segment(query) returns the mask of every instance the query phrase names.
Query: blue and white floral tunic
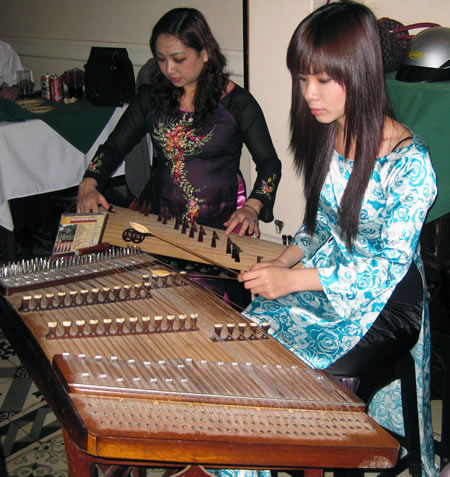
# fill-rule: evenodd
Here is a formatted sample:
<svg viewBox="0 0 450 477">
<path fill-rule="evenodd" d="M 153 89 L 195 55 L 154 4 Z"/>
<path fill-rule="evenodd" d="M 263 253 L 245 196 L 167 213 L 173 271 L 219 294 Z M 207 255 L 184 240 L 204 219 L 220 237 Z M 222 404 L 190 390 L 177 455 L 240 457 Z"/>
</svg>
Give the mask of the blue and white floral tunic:
<svg viewBox="0 0 450 477">
<path fill-rule="evenodd" d="M 418 136 L 414 136 L 412 142 L 377 160 L 362 203 L 359 228 L 352 252 L 348 251 L 337 221 L 338 208 L 353 167 L 353 160 L 347 160 L 335 152 L 320 196 L 316 230 L 311 238 L 302 225 L 292 241 L 305 251 L 304 267 L 318 269 L 323 291 L 298 292 L 273 300 L 257 297 L 243 313 L 254 321 L 270 321 L 272 335 L 295 354 L 315 368 L 325 368 L 349 351 L 364 336 L 387 302 L 396 286 L 406 274 L 413 260 L 423 275 L 423 267 L 420 260 L 419 238 L 424 221 L 437 193 L 436 179 L 427 148 Z M 429 477 L 435 475 L 434 457 L 429 400 L 429 366 L 429 324 L 425 305 L 421 334 L 412 352 L 416 363 L 420 415 L 423 436 L 423 475 Z M 399 385 L 395 383 L 389 390 L 382 390 L 382 400 L 377 395 L 368 412 L 381 424 L 392 430 L 403 433 Z"/>
</svg>

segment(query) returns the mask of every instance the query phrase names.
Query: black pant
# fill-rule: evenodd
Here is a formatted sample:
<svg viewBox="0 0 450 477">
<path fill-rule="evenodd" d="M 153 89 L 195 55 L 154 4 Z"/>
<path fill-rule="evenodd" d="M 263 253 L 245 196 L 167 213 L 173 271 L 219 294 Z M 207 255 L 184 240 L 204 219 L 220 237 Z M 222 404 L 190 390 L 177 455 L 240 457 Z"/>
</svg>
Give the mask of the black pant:
<svg viewBox="0 0 450 477">
<path fill-rule="evenodd" d="M 327 370 L 337 377 L 356 377 L 379 370 L 395 361 L 414 346 L 420 334 L 423 302 L 414 304 L 404 303 L 394 303 L 388 302 L 373 324 L 361 340 L 348 352 L 328 367 Z"/>
</svg>

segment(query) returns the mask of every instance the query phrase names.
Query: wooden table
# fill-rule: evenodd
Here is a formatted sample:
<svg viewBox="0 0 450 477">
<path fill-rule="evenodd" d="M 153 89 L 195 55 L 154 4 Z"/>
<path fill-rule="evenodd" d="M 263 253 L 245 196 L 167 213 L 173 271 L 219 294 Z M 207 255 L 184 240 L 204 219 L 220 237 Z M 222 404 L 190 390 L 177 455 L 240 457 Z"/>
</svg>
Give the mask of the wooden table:
<svg viewBox="0 0 450 477">
<path fill-rule="evenodd" d="M 73 104 L 53 103 L 54 110 L 48 113 L 44 122 L 44 115 L 35 115 L 5 100 L 0 100 L 0 146 L 2 153 L 0 159 L 0 238 L 3 244 L 2 251 L 8 261 L 16 261 L 16 250 L 14 236 L 14 225 L 9 205 L 9 200 L 63 190 L 78 185 L 98 146 L 104 142 L 120 118 L 126 108 L 105 108 L 93 105 L 85 100 Z M 117 171 L 116 175 L 124 174 L 124 167 Z"/>
</svg>

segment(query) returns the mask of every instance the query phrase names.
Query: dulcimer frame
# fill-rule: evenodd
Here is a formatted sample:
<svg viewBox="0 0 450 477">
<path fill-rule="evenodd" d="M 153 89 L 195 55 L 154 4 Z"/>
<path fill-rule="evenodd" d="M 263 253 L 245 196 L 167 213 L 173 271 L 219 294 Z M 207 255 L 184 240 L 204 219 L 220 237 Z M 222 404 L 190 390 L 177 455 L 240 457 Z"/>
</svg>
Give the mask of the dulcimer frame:
<svg viewBox="0 0 450 477">
<path fill-rule="evenodd" d="M 379 469 L 395 466 L 399 444 L 364 412 L 364 404 L 337 381 L 326 373 L 311 368 L 271 337 L 269 326 L 249 320 L 181 273 L 172 270 L 151 255 L 129 250 L 108 252 L 95 257 L 78 257 L 56 268 L 43 266 L 41 271 L 9 269 L 2 273 L 3 296 L 0 301 L 3 330 L 63 427 L 70 472 L 78 477 L 89 475 L 87 462 L 163 466 L 200 465 L 213 468 L 358 468 Z"/>
</svg>

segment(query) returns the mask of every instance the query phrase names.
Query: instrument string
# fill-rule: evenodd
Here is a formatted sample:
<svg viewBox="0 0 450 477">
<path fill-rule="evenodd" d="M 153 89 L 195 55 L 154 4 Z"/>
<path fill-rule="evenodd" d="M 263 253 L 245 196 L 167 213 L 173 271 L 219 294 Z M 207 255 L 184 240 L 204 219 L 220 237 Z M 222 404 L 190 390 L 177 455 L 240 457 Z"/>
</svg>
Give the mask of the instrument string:
<svg viewBox="0 0 450 477">
<path fill-rule="evenodd" d="M 310 375 L 311 380 L 320 381 L 325 384 L 329 395 L 336 396 L 336 389 L 328 381 L 323 379 L 322 372 L 320 369 L 315 368 L 312 362 L 307 359 L 308 358 L 295 351 L 295 344 L 291 342 L 286 335 L 283 335 L 281 343 L 284 346 L 290 347 L 294 354 L 304 362 L 309 368 L 311 370 Z M 341 397 L 337 396 L 339 398 L 335 405 L 331 400 L 328 405 L 325 400 L 324 403 L 326 407 L 325 411 L 336 412 L 344 406 L 349 411 L 354 411 L 354 407 L 350 406 L 351 400 L 349 399 L 345 400 Z M 249 310 L 245 310 L 245 315 L 251 320 L 256 322 L 260 327 L 263 321 L 271 322 L 269 318 L 262 319 L 262 318 L 254 314 Z M 322 400 L 323 402 L 323 396 L 317 396 L 315 393 L 319 392 L 319 387 L 311 385 L 309 387 L 315 395 L 311 399 Z M 348 412 L 351 420 L 353 417 L 352 412 Z M 325 416 L 321 411 L 321 415 Z M 326 419 L 327 423 L 328 419 Z"/>
<path fill-rule="evenodd" d="M 130 283 L 129 275 L 134 277 L 136 273 L 142 274 L 142 269 L 138 265 L 129 267 L 123 277 L 121 274 L 115 274 L 113 281 L 108 277 L 99 277 L 98 279 L 92 280 L 94 285 L 99 285 L 107 287 L 118 283 L 125 284 Z M 165 310 L 173 310 L 174 303 L 164 296 L 154 293 L 153 296 L 153 300 L 148 300 L 151 302 L 157 302 L 157 306 Z M 63 312 L 68 319 L 71 315 L 73 321 L 73 313 L 75 312 L 76 316 L 80 318 L 83 316 L 82 310 L 79 308 L 64 309 Z M 67 287 L 70 290 L 76 290 L 75 284 L 70 284 L 69 288 L 67 285 L 56 287 L 57 291 L 67 291 Z M 229 393 L 235 392 L 225 379 L 223 384 L 225 387 L 225 391 Z M 214 379 L 217 377 L 207 368 L 207 379 Z M 178 287 L 181 295 L 185 295 L 187 301 L 191 297 L 184 293 L 184 287 Z M 196 285 L 206 289 L 210 293 L 217 296 L 217 293 L 215 293 L 203 285 L 196 282 Z M 263 378 L 260 383 L 260 386 L 266 388 L 269 384 Z M 124 312 L 126 307 L 125 303 L 116 303 L 120 308 L 124 307 Z M 323 416 L 323 420 L 328 422 L 328 419 L 325 419 L 326 415 L 321 412 L 320 411 L 319 416 Z M 157 259 L 153 262 L 151 262 L 149 266 L 153 265 L 158 266 Z M 284 388 L 284 392 L 288 392 L 289 386 L 285 389 L 284 386 L 280 385 L 281 390 Z M 186 274 L 180 276 L 181 280 L 186 280 Z M 114 349 L 108 350 L 114 355 Z M 213 264 L 222 268 L 224 268 L 214 262 Z M 289 377 L 287 377 L 286 383 L 289 383 Z M 333 410 L 333 406 L 330 404 L 330 410 Z M 239 387 L 239 383 L 235 383 L 233 384 Z M 317 397 L 313 395 L 312 399 L 317 399 Z M 184 312 L 180 309 L 177 309 L 178 312 Z M 131 302 L 127 302 L 128 308 Z M 283 407 L 282 402 L 279 406 Z M 282 383 L 283 383 L 283 380 L 278 380 Z M 163 266 L 167 266 L 165 262 Z"/>
<path fill-rule="evenodd" d="M 296 385 L 295 381 L 290 383 L 291 387 L 287 386 L 287 387 L 283 384 L 283 380 L 276 377 L 273 374 L 274 371 L 271 368 L 272 377 L 278 381 L 281 389 L 285 395 L 289 395 L 290 391 Z M 267 390 L 269 386 L 273 383 L 273 379 L 269 381 L 271 382 L 267 382 L 267 376 L 263 375 L 257 387 L 263 390 Z M 214 294 L 219 298 L 223 298 L 213 291 L 203 285 L 196 282 L 196 285 L 200 286 L 210 293 Z M 315 398 L 318 400 L 324 401 L 323 396 L 319 396 Z M 283 407 L 285 405 L 280 401 L 280 407 Z M 315 376 L 319 379 L 322 377 L 318 374 Z M 260 329 L 260 332 L 266 334 L 262 329 Z M 224 383 L 227 381 L 223 381 Z M 242 309 L 241 307 L 238 308 Z M 314 398 L 309 398 L 312 399 Z"/>
<path fill-rule="evenodd" d="M 148 233 L 152 236 L 177 248 L 195 256 L 206 262 L 210 264 L 221 268 L 227 271 L 231 274 L 236 276 L 240 273 L 238 271 L 228 268 L 223 265 L 196 251 L 189 247 L 186 247 L 162 235 L 157 233 L 153 230 L 150 230 L 146 227 L 140 226 L 148 230 Z M 137 223 L 133 225 L 138 225 Z"/>
<path fill-rule="evenodd" d="M 328 405 L 322 394 L 321 396 L 315 395 L 310 397 L 311 401 L 315 399 L 319 401 L 322 401 L 327 408 L 332 411 L 338 409 L 331 401 Z M 280 388 L 284 391 L 285 395 L 289 395 L 289 389 L 292 389 L 292 386 L 296 386 L 296 382 L 290 382 L 290 387 L 284 387 L 283 380 L 279 380 Z M 312 370 L 312 378 L 314 378 L 318 381 L 323 379 L 319 371 L 314 370 L 311 364 L 312 363 L 308 363 Z M 223 297 L 201 284 L 196 282 L 200 286 L 210 292 L 222 299 Z M 267 389 L 269 383 L 263 378 L 260 384 L 262 388 Z M 328 419 L 325 419 L 325 415 L 321 414 L 318 416 L 323 416 L 324 421 L 323 425 L 328 425 Z M 312 386 L 307 386 L 315 393 L 316 387 Z M 330 387 L 329 386 L 329 390 L 335 394 L 335 389 Z M 255 317 L 257 322 L 260 322 L 259 317 Z M 279 406 L 283 407 L 282 402 Z M 265 333 L 262 329 L 261 333 Z M 289 382 L 289 378 L 287 378 L 287 382 Z M 246 313 L 252 315 L 252 314 L 248 312 Z M 304 358 L 303 360 L 305 363 L 306 361 Z M 242 311 L 243 308 L 239 307 Z"/>
<path fill-rule="evenodd" d="M 231 391 L 234 389 L 226 386 L 230 383 L 230 386 L 233 381 L 229 381 L 226 379 L 224 379 L 220 381 L 220 385 L 225 386 L 225 391 L 229 393 L 235 392 L 237 391 Z M 216 374 L 209 372 L 208 375 L 208 379 L 212 381 L 213 383 L 216 379 Z M 200 286 L 205 289 L 208 293 L 215 295 L 215 293 L 206 287 L 201 284 L 198 284 L 196 281 L 195 285 Z M 265 384 L 261 385 L 263 388 L 267 389 L 267 383 L 263 383 Z M 239 383 L 236 381 L 234 381 L 234 385 L 236 385 Z M 244 389 L 241 389 L 241 396 L 243 392 L 244 394 Z M 226 311 L 226 308 L 223 310 Z"/>
</svg>

